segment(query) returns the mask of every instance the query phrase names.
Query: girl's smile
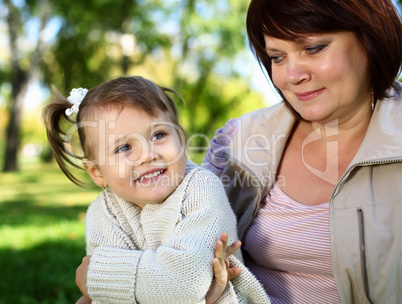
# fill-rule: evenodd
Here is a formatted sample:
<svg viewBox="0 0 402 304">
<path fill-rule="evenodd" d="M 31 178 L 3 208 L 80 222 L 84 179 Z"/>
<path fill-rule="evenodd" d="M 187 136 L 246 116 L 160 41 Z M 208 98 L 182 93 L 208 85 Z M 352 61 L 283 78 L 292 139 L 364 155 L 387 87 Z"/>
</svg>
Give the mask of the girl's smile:
<svg viewBox="0 0 402 304">
<path fill-rule="evenodd" d="M 156 170 L 151 170 L 151 172 L 148 172 L 142 175 L 139 175 L 141 176 L 133 181 L 140 183 L 145 182 L 154 182 L 159 179 L 166 173 L 166 169 L 158 170 L 160 169 L 154 169 Z"/>
</svg>

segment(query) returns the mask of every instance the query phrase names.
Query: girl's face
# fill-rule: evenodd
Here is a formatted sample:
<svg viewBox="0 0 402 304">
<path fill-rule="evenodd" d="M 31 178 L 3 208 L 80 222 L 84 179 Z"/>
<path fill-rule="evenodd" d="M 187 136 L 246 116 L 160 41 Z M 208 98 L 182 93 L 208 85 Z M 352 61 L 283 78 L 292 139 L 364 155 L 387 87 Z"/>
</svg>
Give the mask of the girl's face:
<svg viewBox="0 0 402 304">
<path fill-rule="evenodd" d="M 370 76 L 368 70 L 368 56 L 353 32 L 337 32 L 334 33 L 306 35 L 295 41 L 282 40 L 265 35 L 266 51 L 272 62 L 272 81 L 281 91 L 290 104 L 305 120 L 314 122 L 327 123 L 335 119 L 347 119 L 354 116 L 363 110 L 366 114 L 367 109 L 371 109 L 371 99 Z"/>
<path fill-rule="evenodd" d="M 157 111 L 157 117 L 151 117 L 143 111 L 134 107 L 124 106 L 121 110 L 116 108 L 100 112 L 95 119 L 96 128 L 87 128 L 88 136 L 91 146 L 95 151 L 97 166 L 86 166 L 87 171 L 98 186 L 102 182 L 107 184 L 118 196 L 141 207 L 147 204 L 163 202 L 176 188 L 182 180 L 186 169 L 186 159 L 184 149 L 184 141 L 181 130 L 176 125 L 172 124 L 168 114 L 161 111 Z"/>
</svg>

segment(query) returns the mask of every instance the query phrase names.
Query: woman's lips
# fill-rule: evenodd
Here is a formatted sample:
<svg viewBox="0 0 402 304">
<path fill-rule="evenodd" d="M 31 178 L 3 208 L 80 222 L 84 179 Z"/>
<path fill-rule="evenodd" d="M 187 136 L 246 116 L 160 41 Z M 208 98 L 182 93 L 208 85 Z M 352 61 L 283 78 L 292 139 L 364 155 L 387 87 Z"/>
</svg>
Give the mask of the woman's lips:
<svg viewBox="0 0 402 304">
<path fill-rule="evenodd" d="M 299 101 L 307 101 L 312 99 L 316 97 L 321 94 L 324 90 L 324 88 L 321 89 L 312 91 L 311 91 L 300 93 L 295 93 L 295 95 Z"/>
</svg>

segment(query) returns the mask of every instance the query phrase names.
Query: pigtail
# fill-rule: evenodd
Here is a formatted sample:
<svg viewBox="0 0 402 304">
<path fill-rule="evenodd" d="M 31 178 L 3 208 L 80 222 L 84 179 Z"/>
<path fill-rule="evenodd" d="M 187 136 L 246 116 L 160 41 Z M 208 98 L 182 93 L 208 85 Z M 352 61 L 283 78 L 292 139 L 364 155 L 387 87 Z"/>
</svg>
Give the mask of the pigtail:
<svg viewBox="0 0 402 304">
<path fill-rule="evenodd" d="M 76 122 L 71 117 L 65 114 L 66 109 L 71 108 L 71 103 L 64 97 L 60 94 L 54 86 L 52 86 L 52 90 L 56 99 L 45 107 L 42 114 L 46 129 L 47 137 L 53 154 L 61 170 L 72 182 L 81 187 L 86 185 L 74 175 L 69 167 L 75 168 L 83 170 L 83 168 L 74 163 L 71 159 L 82 159 L 82 157 L 75 155 L 72 150 L 72 141 L 69 137 L 70 133 L 65 131 L 66 125 L 72 127 Z"/>
</svg>

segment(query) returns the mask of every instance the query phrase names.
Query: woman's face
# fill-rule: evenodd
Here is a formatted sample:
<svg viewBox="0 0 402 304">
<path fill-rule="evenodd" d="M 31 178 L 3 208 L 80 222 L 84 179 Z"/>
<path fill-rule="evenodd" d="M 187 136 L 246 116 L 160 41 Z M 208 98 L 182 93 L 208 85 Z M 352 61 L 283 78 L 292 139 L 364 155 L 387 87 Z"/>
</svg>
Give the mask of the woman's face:
<svg viewBox="0 0 402 304">
<path fill-rule="evenodd" d="M 266 51 L 272 62 L 272 79 L 276 87 L 279 88 L 292 107 L 306 120 L 314 122 L 327 123 L 336 119 L 341 121 L 355 116 L 359 113 L 366 113 L 369 106 L 371 110 L 371 89 L 367 54 L 353 32 L 337 32 L 336 33 L 316 34 L 306 35 L 295 41 L 282 40 L 265 35 Z"/>
</svg>

